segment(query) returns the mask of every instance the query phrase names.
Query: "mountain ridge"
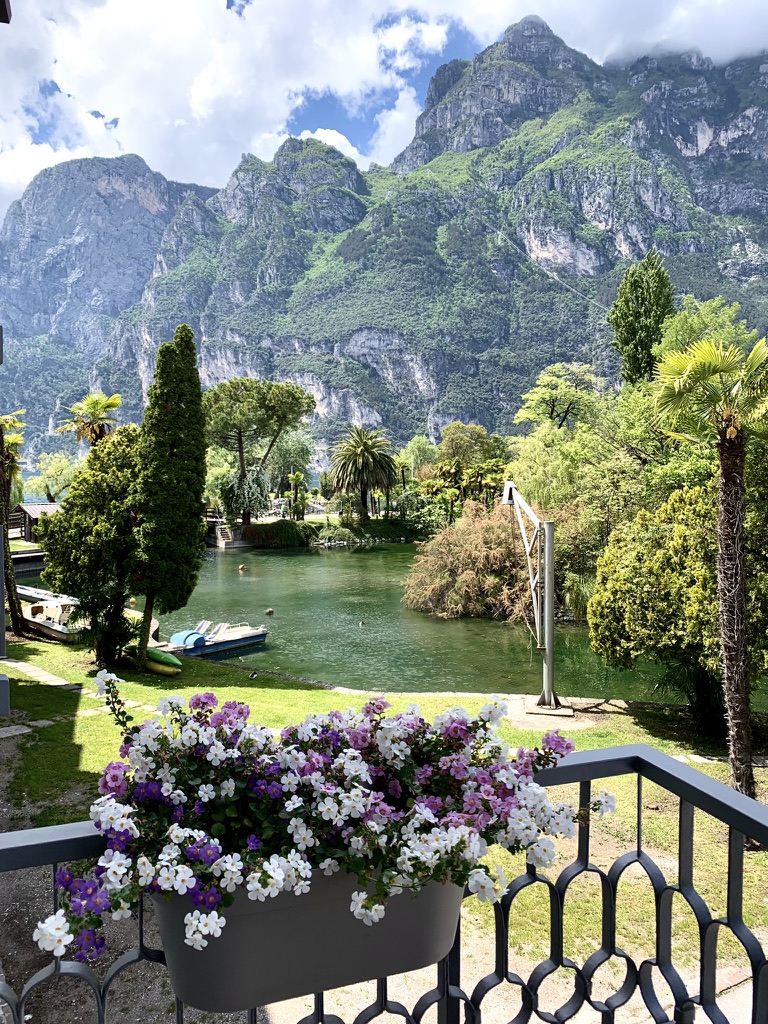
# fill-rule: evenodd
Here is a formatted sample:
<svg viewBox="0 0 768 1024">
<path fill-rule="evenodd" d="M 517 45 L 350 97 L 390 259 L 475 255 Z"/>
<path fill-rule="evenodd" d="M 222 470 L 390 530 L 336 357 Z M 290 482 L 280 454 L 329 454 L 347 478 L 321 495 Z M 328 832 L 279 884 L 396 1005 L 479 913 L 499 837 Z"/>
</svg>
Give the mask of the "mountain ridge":
<svg viewBox="0 0 768 1024">
<path fill-rule="evenodd" d="M 93 385 L 124 394 L 126 417 L 139 419 L 158 345 L 184 320 L 195 329 L 205 386 L 236 374 L 292 379 L 313 391 L 318 405 L 317 438 L 332 441 L 345 422 L 387 427 L 398 442 L 422 430 L 434 437 L 455 417 L 510 433 L 519 399 L 546 363 L 572 359 L 593 362 L 610 377 L 618 370 L 604 317 L 626 264 L 656 246 L 664 255 L 677 290 L 741 300 L 749 320 L 763 332 L 768 326 L 768 301 L 762 295 L 768 270 L 768 60 L 764 54 L 716 66 L 698 53 L 655 55 L 602 67 L 566 45 L 540 18 L 526 17 L 471 60 L 450 61 L 433 75 L 412 143 L 387 167 L 361 172 L 350 158 L 314 139 L 287 139 L 270 162 L 245 154 L 222 190 L 169 182 L 137 157 L 72 162 L 43 171 L 10 209 L 0 233 L 0 321 L 6 325 L 8 364 L 0 373 L 5 396 L 30 407 L 34 445 L 45 448 L 51 417 Z M 40 365 L 55 379 L 37 388 Z"/>
</svg>

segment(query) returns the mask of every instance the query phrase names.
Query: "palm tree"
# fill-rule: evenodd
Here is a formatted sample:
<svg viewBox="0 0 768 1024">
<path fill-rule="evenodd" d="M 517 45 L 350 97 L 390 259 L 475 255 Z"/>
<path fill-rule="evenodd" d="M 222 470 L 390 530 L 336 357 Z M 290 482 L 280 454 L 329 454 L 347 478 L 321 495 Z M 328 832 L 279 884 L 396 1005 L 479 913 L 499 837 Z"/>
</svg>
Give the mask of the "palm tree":
<svg viewBox="0 0 768 1024">
<path fill-rule="evenodd" d="M 24 621 L 21 610 L 21 605 L 16 588 L 14 569 L 11 557 L 9 538 L 9 517 L 13 501 L 14 492 L 18 492 L 21 482 L 21 465 L 19 453 L 23 438 L 21 431 L 25 423 L 19 418 L 26 410 L 18 410 L 13 413 L 0 416 L 0 524 L 3 528 L 4 566 L 4 581 L 12 628 L 15 634 L 22 634 L 24 630 Z"/>
<path fill-rule="evenodd" d="M 387 493 L 397 480 L 397 473 L 393 447 L 382 431 L 351 426 L 346 436 L 331 449 L 331 470 L 336 491 L 357 492 L 360 496 L 362 521 L 368 519 L 368 498 L 370 490 L 381 489 Z"/>
<path fill-rule="evenodd" d="M 121 397 L 118 393 L 108 397 L 101 391 L 90 393 L 70 407 L 65 407 L 72 415 L 56 429 L 56 433 L 74 432 L 78 443 L 84 440 L 92 447 L 106 436 L 118 421 L 112 413 L 122 405 Z"/>
<path fill-rule="evenodd" d="M 720 656 L 728 729 L 730 770 L 732 787 L 754 798 L 755 783 L 752 765 L 752 733 L 750 709 L 750 683 L 746 628 L 746 582 L 744 558 L 744 476 L 747 436 L 768 422 L 768 345 L 763 337 L 748 352 L 718 332 L 691 343 L 686 349 L 666 353 L 656 370 L 656 407 L 660 421 L 672 428 L 666 432 L 681 440 L 711 443 L 716 448 L 719 462 L 717 579 L 719 612 Z"/>
</svg>

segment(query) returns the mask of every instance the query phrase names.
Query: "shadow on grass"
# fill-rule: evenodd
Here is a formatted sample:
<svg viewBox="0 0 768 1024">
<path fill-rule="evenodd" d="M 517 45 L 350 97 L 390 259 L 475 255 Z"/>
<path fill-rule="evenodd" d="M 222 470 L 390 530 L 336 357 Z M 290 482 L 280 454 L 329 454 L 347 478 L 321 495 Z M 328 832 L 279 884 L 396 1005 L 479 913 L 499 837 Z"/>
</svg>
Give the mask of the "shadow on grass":
<svg viewBox="0 0 768 1024">
<path fill-rule="evenodd" d="M 714 736 L 702 724 L 687 706 L 633 702 L 628 705 L 627 714 L 636 725 L 652 737 L 687 748 L 693 748 L 695 752 L 704 756 L 727 758 L 728 750 L 724 723 L 722 737 Z M 753 754 L 762 755 L 768 752 L 768 713 L 761 711 L 753 711 Z"/>
<path fill-rule="evenodd" d="M 36 827 L 83 819 L 87 812 L 98 775 L 81 770 L 82 746 L 74 740 L 78 712 L 85 709 L 81 690 L 53 686 L 25 677 L 8 666 L 13 724 L 29 725 L 32 731 L 19 737 L 18 764 L 8 784 L 8 796 L 16 811 L 13 818 Z M 32 725 L 36 722 L 52 722 L 48 725 Z"/>
</svg>

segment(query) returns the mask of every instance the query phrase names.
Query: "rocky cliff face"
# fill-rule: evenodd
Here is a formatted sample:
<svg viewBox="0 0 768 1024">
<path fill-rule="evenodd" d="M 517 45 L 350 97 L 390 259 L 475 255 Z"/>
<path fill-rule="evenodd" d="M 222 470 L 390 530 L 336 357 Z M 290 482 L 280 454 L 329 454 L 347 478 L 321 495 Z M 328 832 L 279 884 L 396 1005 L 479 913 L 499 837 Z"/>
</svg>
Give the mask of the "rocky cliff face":
<svg viewBox="0 0 768 1024">
<path fill-rule="evenodd" d="M 550 115 L 573 101 L 582 90 L 599 93 L 610 93 L 612 84 L 601 68 L 583 55 L 567 47 L 538 16 L 529 16 L 507 30 L 502 40 L 468 61 L 453 61 L 438 72 L 429 85 L 424 111 L 417 120 L 414 140 L 392 165 L 398 173 L 405 174 L 450 150 L 461 152 L 492 146 L 511 136 L 526 120 Z"/>
<path fill-rule="evenodd" d="M 207 199 L 215 190 L 194 185 L 179 185 L 150 170 L 140 157 L 132 155 L 111 159 L 77 160 L 46 169 L 36 177 L 21 199 L 11 206 L 0 231 L 0 289 L 4 327 L 13 338 L 47 334 L 53 339 L 72 337 L 88 357 L 102 353 L 115 317 L 139 297 L 152 268 L 164 230 L 188 193 Z"/>
<path fill-rule="evenodd" d="M 97 385 L 123 393 L 126 416 L 140 419 L 159 344 L 183 321 L 194 328 L 206 386 L 237 374 L 296 380 L 317 397 L 317 438 L 334 439 L 345 422 L 386 427 L 400 442 L 425 429 L 433 436 L 455 417 L 509 432 L 519 399 L 546 363 L 577 358 L 616 371 L 605 316 L 626 263 L 658 247 L 679 290 L 741 301 L 746 318 L 763 332 L 768 326 L 768 233 L 768 56 L 743 59 L 719 68 L 697 53 L 640 59 L 629 66 L 599 66 L 566 45 L 539 18 L 526 18 L 472 60 L 451 61 L 433 76 L 413 141 L 392 165 L 361 174 L 350 159 L 314 140 L 288 140 L 269 163 L 246 154 L 221 192 L 168 182 L 136 157 L 72 162 L 42 173 L 9 212 L 0 234 L 0 313 L 12 357 L 0 372 L 8 403 L 26 406 L 41 448 L 52 405 L 66 392 L 38 382 L 66 378 L 67 389 Z"/>
</svg>

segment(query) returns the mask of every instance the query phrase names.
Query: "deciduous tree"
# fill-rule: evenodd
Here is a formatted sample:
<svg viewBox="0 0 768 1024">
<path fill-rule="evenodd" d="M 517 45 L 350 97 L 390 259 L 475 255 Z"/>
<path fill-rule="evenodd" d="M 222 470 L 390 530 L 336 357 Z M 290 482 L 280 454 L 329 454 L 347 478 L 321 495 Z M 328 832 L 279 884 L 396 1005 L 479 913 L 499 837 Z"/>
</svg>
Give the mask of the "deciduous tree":
<svg viewBox="0 0 768 1024">
<path fill-rule="evenodd" d="M 20 418 L 26 411 L 22 409 L 0 417 L 0 523 L 3 528 L 4 566 L 4 581 L 12 628 L 15 633 L 21 635 L 24 631 L 24 622 L 17 590 L 9 540 L 9 518 L 11 509 L 14 504 L 14 492 L 21 489 L 21 469 L 19 451 L 23 438 L 22 429 L 25 424 Z"/>
<path fill-rule="evenodd" d="M 44 494 L 48 502 L 57 502 L 67 491 L 76 473 L 81 466 L 78 460 L 62 452 L 48 453 L 43 452 L 38 456 L 36 466 L 39 475 L 28 478 L 24 485 L 25 493 L 36 496 Z"/>
<path fill-rule="evenodd" d="M 43 581 L 54 590 L 74 596 L 79 600 L 83 623 L 100 667 L 112 668 L 132 633 L 124 613 L 125 605 L 132 588 L 131 574 L 135 562 L 136 540 L 134 531 L 135 511 L 131 499 L 139 469 L 138 447 L 139 427 L 125 426 L 117 429 L 92 448 L 82 469 L 73 480 L 69 493 L 63 500 L 61 511 L 52 516 L 42 516 L 38 532 L 46 555 L 46 568 L 42 575 Z"/>
<path fill-rule="evenodd" d="M 207 434 L 210 442 L 235 453 L 238 461 L 238 475 L 241 482 L 246 480 L 248 469 L 247 461 L 250 450 L 259 452 L 256 457 L 259 469 L 263 469 L 277 440 L 285 430 L 297 427 L 315 408 L 314 397 L 297 385 L 289 382 L 280 383 L 266 380 L 249 378 L 233 378 L 217 385 L 204 395 L 204 406 Z M 251 523 L 251 509 L 243 507 L 242 522 L 245 527 Z"/>
</svg>

